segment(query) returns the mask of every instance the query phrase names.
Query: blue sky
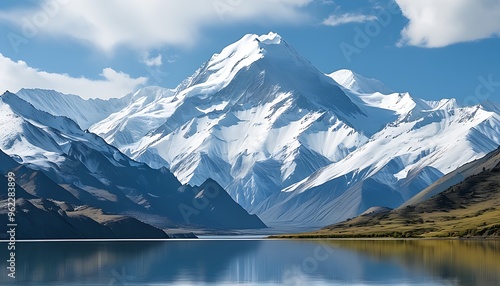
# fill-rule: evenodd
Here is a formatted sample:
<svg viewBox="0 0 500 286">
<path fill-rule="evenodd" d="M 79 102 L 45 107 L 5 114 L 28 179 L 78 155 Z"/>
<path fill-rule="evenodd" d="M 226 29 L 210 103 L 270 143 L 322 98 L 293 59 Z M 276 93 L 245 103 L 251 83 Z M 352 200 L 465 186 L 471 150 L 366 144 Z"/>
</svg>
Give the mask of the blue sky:
<svg viewBox="0 0 500 286">
<path fill-rule="evenodd" d="M 7 0 L 0 2 L 0 79 L 0 88 L 15 91 L 22 87 L 37 87 L 54 89 L 87 97 L 117 97 L 146 85 L 158 85 L 172 88 L 192 73 L 215 53 L 248 33 L 262 34 L 273 31 L 278 33 L 299 52 L 326 74 L 345 67 L 367 77 L 377 78 L 396 91 L 408 91 L 414 96 L 425 99 L 456 98 L 465 103 L 471 104 L 484 99 L 500 100 L 500 1 L 494 0 L 407 0 L 387 1 L 365 0 L 209 0 L 173 1 L 150 0 L 139 1 L 129 0 L 68 0 L 22 1 Z"/>
</svg>

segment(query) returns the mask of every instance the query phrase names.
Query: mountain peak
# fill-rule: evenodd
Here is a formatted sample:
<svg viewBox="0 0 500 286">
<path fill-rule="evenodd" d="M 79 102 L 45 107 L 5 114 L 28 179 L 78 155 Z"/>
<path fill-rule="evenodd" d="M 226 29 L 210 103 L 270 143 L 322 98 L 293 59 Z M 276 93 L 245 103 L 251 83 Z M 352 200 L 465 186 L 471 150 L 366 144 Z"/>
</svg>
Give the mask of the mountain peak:
<svg viewBox="0 0 500 286">
<path fill-rule="evenodd" d="M 376 79 L 364 77 L 350 70 L 346 69 L 342 69 L 329 74 L 328 76 L 334 79 L 337 83 L 345 88 L 355 92 L 365 94 L 379 92 L 383 94 L 390 94 L 395 92 L 388 88 L 384 84 Z"/>
<path fill-rule="evenodd" d="M 322 72 L 317 69 L 314 65 L 301 55 L 277 33 L 272 32 L 263 35 L 247 34 L 239 40 L 227 46 L 219 53 L 215 54 L 182 86 L 183 90 L 179 92 L 181 97 L 188 96 L 197 96 L 201 94 L 215 94 L 233 82 L 238 82 L 247 86 L 239 86 L 239 90 L 252 90 L 257 86 L 266 85 L 268 89 L 267 93 L 276 88 L 286 92 L 293 92 L 308 97 L 325 97 L 319 101 L 324 100 L 330 101 L 321 103 L 327 106 L 332 104 L 331 98 L 326 99 L 326 94 L 340 94 L 339 98 L 345 96 L 335 83 Z M 358 111 L 356 107 L 350 106 L 352 110 Z M 340 102 L 349 101 L 348 99 L 340 99 Z M 254 95 L 254 99 L 262 100 Z M 333 88 L 335 91 L 325 89 Z M 239 79 L 234 81 L 237 75 Z"/>
<path fill-rule="evenodd" d="M 244 46 L 251 46 L 251 45 L 255 46 L 257 45 L 262 48 L 269 45 L 279 45 L 283 43 L 284 41 L 280 35 L 274 32 L 269 32 L 268 34 L 264 34 L 260 35 L 256 34 L 248 34 L 244 35 L 241 39 L 231 45 L 228 46 L 228 48 L 234 45 L 239 47 Z"/>
<path fill-rule="evenodd" d="M 271 31 L 269 34 L 260 35 L 254 34 L 248 34 L 244 36 L 239 40 L 223 49 L 219 54 L 214 54 L 208 63 L 208 70 L 226 70 L 230 67 L 231 72 L 238 66 L 241 67 L 249 65 L 265 56 L 269 51 L 270 46 L 278 46 L 284 43 L 280 35 Z"/>
<path fill-rule="evenodd" d="M 255 36 L 257 41 L 262 44 L 265 45 L 277 44 L 281 44 L 282 40 L 282 38 L 279 34 L 272 32 L 269 33 L 264 35 L 260 35 L 260 36 L 254 34 L 254 35 L 251 36 Z"/>
<path fill-rule="evenodd" d="M 227 46 L 219 53 L 215 54 L 197 71 L 177 88 L 176 98 L 181 99 L 187 97 L 205 97 L 209 94 L 216 95 L 230 84 L 238 90 L 245 90 L 246 97 L 239 93 L 231 93 L 231 100 L 226 97 L 226 101 L 235 102 L 239 100 L 244 101 L 250 100 L 254 103 L 271 100 L 269 96 L 265 99 L 266 95 L 278 95 L 275 89 L 285 92 L 293 92 L 306 96 L 316 97 L 326 94 L 335 94 L 340 93 L 342 98 L 342 91 L 328 78 L 306 59 L 302 56 L 277 33 L 272 32 L 263 35 L 247 34 L 239 40 Z M 251 91 L 259 87 L 262 91 L 251 97 Z M 333 87 L 338 90 L 328 92 L 324 90 L 326 86 Z M 330 103 L 324 102 L 325 106 L 331 104 L 333 100 L 329 99 Z M 350 101 L 345 98 L 339 102 Z M 357 108 L 350 106 L 353 111 Z M 267 91 L 262 92 L 263 88 Z"/>
</svg>

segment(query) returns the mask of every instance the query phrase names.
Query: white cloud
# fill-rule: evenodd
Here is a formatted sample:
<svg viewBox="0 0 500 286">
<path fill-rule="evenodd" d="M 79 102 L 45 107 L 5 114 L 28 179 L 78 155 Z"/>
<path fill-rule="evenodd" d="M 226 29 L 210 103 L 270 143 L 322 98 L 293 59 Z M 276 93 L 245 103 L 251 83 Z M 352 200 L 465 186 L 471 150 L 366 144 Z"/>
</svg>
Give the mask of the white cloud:
<svg viewBox="0 0 500 286">
<path fill-rule="evenodd" d="M 75 94 L 85 98 L 102 98 L 104 99 L 116 97 L 121 97 L 133 91 L 147 82 L 147 78 L 142 77 L 138 78 L 132 78 L 127 74 L 108 68 L 103 69 L 102 74 L 102 79 L 97 80 L 93 80 L 81 77 L 77 78 L 64 74 L 51 73 L 43 71 L 30 67 L 23 61 L 13 61 L 0 53 L 0 73 L 2 76 L 0 83 L 0 91 L 10 90 L 12 92 L 16 92 L 22 88 L 35 88 L 50 89 L 69 94 Z"/>
<path fill-rule="evenodd" d="M 0 13 L 0 19 L 6 20 L 15 24 L 22 28 L 26 25 L 26 20 L 34 24 L 38 30 L 35 34 L 63 35 L 90 42 L 105 51 L 112 51 L 118 46 L 123 45 L 142 50 L 148 50 L 166 45 L 192 45 L 198 40 L 204 27 L 216 25 L 225 26 L 237 23 L 255 22 L 259 23 L 272 21 L 286 23 L 296 23 L 306 19 L 305 13 L 300 8 L 310 3 L 313 0 L 254 0 L 250 1 L 240 0 L 168 0 L 145 0 L 141 1 L 133 0 L 44 0 L 44 4 L 30 10 L 5 10 Z M 47 10 L 40 7 L 49 7 L 48 3 L 53 3 L 53 10 Z M 47 14 L 47 21 L 40 21 L 40 15 Z"/>
<path fill-rule="evenodd" d="M 143 57 L 142 62 L 148 66 L 151 67 L 156 66 L 154 67 L 158 67 L 162 65 L 163 64 L 162 60 L 162 56 L 161 54 L 157 54 L 159 55 L 155 57 L 151 57 L 149 53 L 147 52 L 143 54 Z"/>
<path fill-rule="evenodd" d="M 478 40 L 498 36 L 500 36 L 500 1 L 494 0 L 396 0 L 403 13 L 410 21 L 408 25 L 402 32 L 402 38 L 398 45 L 409 45 L 425 47 L 442 47 L 457 43 Z"/>
<path fill-rule="evenodd" d="M 378 18 L 375 16 L 371 15 L 355 14 L 351 13 L 347 13 L 345 14 L 339 15 L 333 14 L 323 21 L 322 24 L 326 26 L 337 26 L 352 23 L 362 23 L 376 20 Z"/>
</svg>

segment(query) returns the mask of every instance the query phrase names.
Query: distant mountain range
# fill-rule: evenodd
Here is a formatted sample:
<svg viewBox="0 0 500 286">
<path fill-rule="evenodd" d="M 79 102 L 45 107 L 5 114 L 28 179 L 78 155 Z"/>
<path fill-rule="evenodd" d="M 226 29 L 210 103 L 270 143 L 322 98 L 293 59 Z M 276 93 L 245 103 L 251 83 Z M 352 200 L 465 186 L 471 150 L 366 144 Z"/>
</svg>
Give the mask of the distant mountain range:
<svg viewBox="0 0 500 286">
<path fill-rule="evenodd" d="M 482 157 L 500 145 L 500 104 L 492 101 L 473 106 L 463 106 L 454 99 L 427 101 L 412 97 L 409 93 L 395 92 L 377 80 L 364 77 L 346 69 L 329 74 L 321 72 L 276 33 L 264 35 L 248 35 L 214 55 L 192 75 L 175 88 L 146 87 L 123 98 L 106 101 L 88 100 L 51 91 L 37 90 L 21 90 L 17 95 L 38 109 L 56 116 L 66 116 L 88 131 L 87 137 L 100 136 L 116 150 L 103 142 L 92 148 L 94 156 L 103 153 L 106 158 L 118 156 L 118 161 L 138 167 L 128 157 L 154 168 L 165 168 L 155 172 L 172 172 L 181 184 L 202 185 L 209 177 L 222 186 L 233 199 L 250 213 L 257 214 L 268 226 L 282 225 L 320 227 L 356 216 L 375 206 L 396 208 L 439 179 L 466 163 Z M 6 153 L 42 168 L 60 161 L 60 146 L 65 139 L 60 138 L 51 143 L 50 147 L 39 152 L 30 151 L 20 156 L 19 150 L 6 144 L 0 146 Z M 158 208 L 158 191 L 153 187 L 147 191 L 154 196 L 132 192 L 125 195 L 130 201 L 152 209 Z M 112 183 L 128 177 L 115 172 L 112 162 L 98 171 L 104 174 L 97 179 L 101 183 L 111 177 Z M 91 171 L 95 164 L 78 156 Z M 124 181 L 119 191 L 123 192 L 132 182 Z M 76 150 L 67 154 L 76 156 L 84 151 Z M 70 172 L 65 169 L 59 175 L 66 178 Z M 97 192 L 100 198 L 108 196 Z M 116 191 L 108 191 L 118 196 Z"/>
</svg>

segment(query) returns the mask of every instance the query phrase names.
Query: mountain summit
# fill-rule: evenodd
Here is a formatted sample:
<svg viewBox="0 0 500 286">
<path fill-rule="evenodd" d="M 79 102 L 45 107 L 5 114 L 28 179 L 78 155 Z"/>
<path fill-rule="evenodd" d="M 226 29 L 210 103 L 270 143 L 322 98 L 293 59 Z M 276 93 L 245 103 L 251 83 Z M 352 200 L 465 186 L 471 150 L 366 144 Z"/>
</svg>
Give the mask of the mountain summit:
<svg viewBox="0 0 500 286">
<path fill-rule="evenodd" d="M 205 100 L 227 101 L 228 106 L 241 105 L 257 105 L 275 100 L 283 93 L 289 93 L 300 104 L 314 105 L 319 108 L 331 109 L 343 114 L 357 114 L 361 112 L 330 78 L 326 76 L 299 54 L 285 41 L 278 34 L 271 33 L 264 35 L 248 34 L 238 41 L 225 48 L 218 54 L 213 55 L 180 89 L 176 98 L 195 97 Z"/>
</svg>

